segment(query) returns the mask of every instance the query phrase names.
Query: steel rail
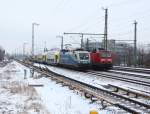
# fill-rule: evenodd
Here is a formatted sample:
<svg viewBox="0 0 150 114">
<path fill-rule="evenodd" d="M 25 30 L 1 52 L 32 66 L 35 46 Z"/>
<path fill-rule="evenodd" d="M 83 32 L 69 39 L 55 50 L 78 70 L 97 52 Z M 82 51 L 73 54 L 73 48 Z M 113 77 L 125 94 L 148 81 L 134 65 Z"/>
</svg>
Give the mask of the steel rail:
<svg viewBox="0 0 150 114">
<path fill-rule="evenodd" d="M 142 113 L 136 110 L 138 109 L 135 109 L 136 104 L 137 105 L 141 105 L 139 106 L 144 107 L 147 109 L 147 112 L 149 108 L 150 110 L 150 105 L 134 100 L 129 98 L 112 92 L 105 89 L 99 88 L 92 85 L 87 84 L 87 83 L 76 80 L 65 76 L 60 74 L 58 74 L 54 72 L 49 70 L 50 69 L 40 68 L 36 66 L 33 66 L 28 64 L 28 65 L 26 64 L 27 67 L 33 67 L 36 71 L 48 76 L 59 79 L 61 78 L 65 80 L 67 80 L 70 82 L 66 84 L 70 84 L 70 86 L 73 86 L 73 84 L 75 88 L 78 87 L 86 92 L 99 99 L 102 99 L 107 102 L 125 110 L 131 113 L 135 114 L 139 114 Z M 133 104 L 134 102 L 134 106 L 132 107 L 127 106 L 126 107 L 127 100 L 129 104 L 130 103 L 131 106 L 133 105 L 132 102 Z M 113 99 L 115 100 L 110 100 L 110 98 Z M 124 99 L 126 101 L 121 101 Z M 66 83 L 65 81 L 62 83 Z M 120 101 L 118 100 L 121 99 Z"/>
<path fill-rule="evenodd" d="M 115 73 L 125 75 L 137 77 L 141 78 L 150 79 L 150 74 L 149 76 L 145 76 L 143 75 L 130 73 L 124 72 L 120 72 L 113 70 L 114 71 L 111 70 L 107 72 L 111 73 Z"/>
<path fill-rule="evenodd" d="M 103 77 L 108 78 L 109 78 L 122 81 L 136 84 L 144 86 L 150 87 L 150 83 L 148 82 L 138 80 L 134 79 L 127 78 L 113 75 L 109 74 L 99 73 L 101 72 L 96 72 L 90 71 L 92 72 L 87 72 L 87 74 L 89 74 Z"/>
<path fill-rule="evenodd" d="M 127 71 L 134 72 L 143 73 L 150 74 L 150 69 L 146 69 L 142 68 L 144 69 L 137 68 L 127 67 L 123 67 L 115 66 L 114 65 L 113 70 L 116 70 Z"/>
</svg>

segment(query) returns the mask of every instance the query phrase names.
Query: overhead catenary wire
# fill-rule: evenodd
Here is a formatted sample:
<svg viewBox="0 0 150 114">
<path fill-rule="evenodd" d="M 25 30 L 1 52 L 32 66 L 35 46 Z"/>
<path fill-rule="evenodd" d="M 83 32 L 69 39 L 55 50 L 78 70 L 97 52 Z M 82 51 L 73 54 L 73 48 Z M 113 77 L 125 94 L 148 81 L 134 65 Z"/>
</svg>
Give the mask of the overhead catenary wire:
<svg viewBox="0 0 150 114">
<path fill-rule="evenodd" d="M 122 31 L 125 31 L 125 29 L 128 30 L 130 26 L 131 21 L 132 23 L 132 19 L 127 19 L 123 18 L 121 20 L 120 18 L 116 19 L 116 22 L 113 19 L 111 23 L 117 23 L 116 24 L 117 26 L 114 25 L 109 27 L 111 30 L 115 30 L 113 29 L 116 28 L 115 31 L 117 28 L 118 34 L 112 35 L 113 36 L 124 37 L 129 35 L 129 36 L 133 35 L 132 32 L 132 31 L 125 33 Z M 83 32 L 88 30 L 92 30 L 96 25 L 99 25 L 99 22 L 94 23 L 92 22 L 91 23 L 91 19 L 88 18 L 86 18 L 83 23 L 79 24 L 79 25 L 74 27 L 69 30 L 66 30 L 70 32 L 74 31 L 78 31 L 78 30 Z M 110 8 L 115 7 L 117 7 L 128 4 L 129 2 L 129 0 L 123 0 L 125 1 L 121 1 L 120 3 L 114 3 L 114 5 L 112 4 L 111 3 Z M 138 18 L 140 19 L 142 18 L 143 20 L 143 16 L 141 14 L 141 12 L 140 13 L 136 13 L 137 16 L 136 19 Z M 143 14 L 147 16 L 148 15 L 149 15 L 149 13 L 147 14 L 142 13 Z M 143 12 L 148 11 L 146 10 L 141 11 Z M 130 24 L 125 24 L 124 24 L 125 22 L 128 23 Z M 120 31 L 120 29 L 123 33 L 118 32 Z M 114 34 L 110 32 L 110 36 L 112 34 Z M 136 0 L 132 1 L 132 3 L 135 3 L 133 2 Z M 99 30 L 99 28 L 96 29 Z M 145 29 L 148 30 L 148 28 Z M 124 27 L 127 26 L 129 27 Z M 120 25 L 122 26 L 119 26 Z M 93 18 L 92 21 L 93 19 L 94 20 Z"/>
<path fill-rule="evenodd" d="M 82 32 L 86 32 L 88 30 L 92 31 L 93 28 L 96 28 L 96 26 L 99 26 L 100 27 L 100 25 L 102 25 L 101 27 L 103 27 L 102 23 L 103 24 L 103 21 L 96 21 L 95 23 L 92 23 L 90 25 L 86 26 L 83 29 L 81 29 L 82 30 Z M 98 28 L 99 30 L 100 28 Z M 101 28 L 102 30 L 103 28 Z M 103 32 L 103 30 L 101 32 Z"/>
<path fill-rule="evenodd" d="M 131 0 L 123 0 L 123 1 L 116 3 L 109 4 L 107 7 L 111 8 L 114 7 L 125 5 L 128 5 L 126 4 L 131 3 Z"/>
<path fill-rule="evenodd" d="M 60 10 L 62 7 L 63 9 L 64 4 L 65 6 L 68 1 L 69 0 L 67 0 L 59 0 L 55 5 L 51 12 L 52 15 L 56 15 Z"/>
<path fill-rule="evenodd" d="M 104 16 L 103 18 L 103 16 L 99 17 L 99 15 L 96 19 L 95 16 L 98 12 L 97 13 L 98 10 L 97 9 L 93 11 L 90 15 L 85 18 L 84 18 L 80 24 L 68 29 L 69 30 L 65 30 L 71 32 L 76 30 L 80 28 L 84 28 L 82 27 L 87 26 L 87 24 L 96 20 L 97 19 L 103 21 Z"/>
</svg>

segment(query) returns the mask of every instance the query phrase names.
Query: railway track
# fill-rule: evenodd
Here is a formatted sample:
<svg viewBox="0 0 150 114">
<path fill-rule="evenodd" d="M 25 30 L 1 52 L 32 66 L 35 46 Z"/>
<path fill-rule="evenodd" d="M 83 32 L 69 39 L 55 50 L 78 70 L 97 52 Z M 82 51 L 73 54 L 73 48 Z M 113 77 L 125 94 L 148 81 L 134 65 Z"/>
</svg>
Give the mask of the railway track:
<svg viewBox="0 0 150 114">
<path fill-rule="evenodd" d="M 150 69 L 139 68 L 127 67 L 114 66 L 113 69 L 114 70 L 118 70 L 125 71 L 134 72 L 143 73 L 150 74 Z"/>
<path fill-rule="evenodd" d="M 126 82 L 135 84 L 145 86 L 150 87 L 150 76 L 144 76 L 132 74 L 127 73 L 123 73 L 119 72 L 115 73 L 113 71 L 113 74 L 110 70 L 110 72 L 102 72 L 90 70 L 90 71 L 87 72 L 87 74 L 89 74 L 102 77 L 106 78 L 113 79 Z"/>
<path fill-rule="evenodd" d="M 141 101 L 138 101 L 137 98 L 142 97 L 143 99 L 150 100 L 150 96 L 148 95 L 143 94 L 136 92 L 130 91 L 113 85 L 109 85 L 106 87 L 104 87 L 108 89 L 99 88 L 92 85 L 85 83 L 87 82 L 82 82 L 65 76 L 60 74 L 58 74 L 46 68 L 40 68 L 31 64 L 26 64 L 22 62 L 19 61 L 19 62 L 27 67 L 32 67 L 35 71 L 40 73 L 46 76 L 51 79 L 57 81 L 55 82 L 60 83 L 64 86 L 68 86 L 68 87 L 73 90 L 77 90 L 83 93 L 84 93 L 85 96 L 90 98 L 93 102 L 96 101 L 101 101 L 102 104 L 112 105 L 124 110 L 125 111 L 134 114 L 144 114 L 142 113 L 149 114 L 150 112 L 150 105 L 145 103 Z M 131 97 L 129 93 L 136 95 L 134 96 L 135 100 L 134 98 L 133 100 L 133 95 L 131 99 Z M 121 92 L 120 94 L 120 90 L 126 92 L 126 94 Z M 110 89 L 110 87 L 113 88 L 115 89 Z"/>
<path fill-rule="evenodd" d="M 137 73 L 129 72 L 125 72 L 114 70 L 110 70 L 107 72 L 112 73 L 120 74 L 124 75 L 136 77 L 147 79 L 150 79 L 150 74 L 145 74 Z"/>
</svg>

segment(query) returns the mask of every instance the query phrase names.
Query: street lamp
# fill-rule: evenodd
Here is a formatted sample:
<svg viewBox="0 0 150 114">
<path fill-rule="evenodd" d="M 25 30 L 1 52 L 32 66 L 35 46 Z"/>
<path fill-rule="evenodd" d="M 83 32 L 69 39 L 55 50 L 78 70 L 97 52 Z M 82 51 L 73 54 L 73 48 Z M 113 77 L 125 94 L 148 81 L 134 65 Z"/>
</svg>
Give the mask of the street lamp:
<svg viewBox="0 0 150 114">
<path fill-rule="evenodd" d="M 34 56 L 34 26 L 38 26 L 40 24 L 34 23 L 32 23 L 32 56 Z"/>
</svg>

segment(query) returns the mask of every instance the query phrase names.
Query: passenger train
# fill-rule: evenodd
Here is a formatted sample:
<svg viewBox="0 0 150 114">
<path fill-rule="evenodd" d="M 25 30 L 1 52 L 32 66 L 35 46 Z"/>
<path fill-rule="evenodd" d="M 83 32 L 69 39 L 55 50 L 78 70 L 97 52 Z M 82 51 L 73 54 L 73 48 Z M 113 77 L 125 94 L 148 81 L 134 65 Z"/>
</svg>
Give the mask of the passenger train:
<svg viewBox="0 0 150 114">
<path fill-rule="evenodd" d="M 75 69 L 83 70 L 90 69 L 100 69 L 107 70 L 112 68 L 113 64 L 112 55 L 110 51 L 102 50 L 97 50 L 91 51 L 91 52 L 80 49 L 72 50 L 68 50 L 62 49 L 64 50 L 50 51 L 46 52 L 42 54 L 37 55 L 31 60 L 38 63 L 48 64 L 49 65 L 53 65 L 57 66 L 70 68 Z"/>
<path fill-rule="evenodd" d="M 42 55 L 38 55 L 33 58 L 33 61 L 38 63 L 42 63 L 45 64 L 58 66 L 71 68 L 76 69 L 88 69 L 90 66 L 90 53 L 88 51 L 80 50 L 63 50 L 59 51 L 50 51 L 46 52 Z"/>
</svg>

